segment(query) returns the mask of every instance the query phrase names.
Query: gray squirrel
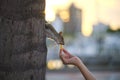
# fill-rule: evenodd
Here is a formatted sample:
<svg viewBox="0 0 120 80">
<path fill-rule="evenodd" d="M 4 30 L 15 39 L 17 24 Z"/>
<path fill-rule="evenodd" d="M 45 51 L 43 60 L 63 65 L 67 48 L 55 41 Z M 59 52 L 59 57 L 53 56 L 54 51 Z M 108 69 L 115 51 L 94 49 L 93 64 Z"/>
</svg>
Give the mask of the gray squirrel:
<svg viewBox="0 0 120 80">
<path fill-rule="evenodd" d="M 46 37 L 48 38 L 51 38 L 52 39 L 58 44 L 64 45 L 64 39 L 62 35 L 62 32 L 60 32 L 58 33 L 51 24 L 46 21 L 45 22 Z"/>
</svg>

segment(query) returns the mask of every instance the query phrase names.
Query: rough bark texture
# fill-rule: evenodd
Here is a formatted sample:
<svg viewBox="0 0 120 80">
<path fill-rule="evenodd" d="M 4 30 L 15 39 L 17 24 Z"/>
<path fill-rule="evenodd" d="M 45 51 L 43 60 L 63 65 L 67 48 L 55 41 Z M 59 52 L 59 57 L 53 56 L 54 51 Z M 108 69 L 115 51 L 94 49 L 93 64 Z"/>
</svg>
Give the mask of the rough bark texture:
<svg viewBox="0 0 120 80">
<path fill-rule="evenodd" d="M 46 40 L 45 30 L 45 26 L 44 13 L 43 13 L 45 6 L 45 0 L 0 0 L 0 80 L 45 80 L 46 64 L 46 54 L 47 52 L 45 38 Z"/>
</svg>

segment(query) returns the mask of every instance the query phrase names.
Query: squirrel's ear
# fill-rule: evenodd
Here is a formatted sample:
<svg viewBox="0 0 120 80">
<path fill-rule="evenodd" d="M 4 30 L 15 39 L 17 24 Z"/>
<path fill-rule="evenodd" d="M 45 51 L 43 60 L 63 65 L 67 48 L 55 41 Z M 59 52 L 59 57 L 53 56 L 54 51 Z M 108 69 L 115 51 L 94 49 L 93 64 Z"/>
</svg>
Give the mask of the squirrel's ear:
<svg viewBox="0 0 120 80">
<path fill-rule="evenodd" d="M 62 30 L 60 33 L 59 31 L 59 35 L 62 36 L 63 36 Z"/>
</svg>

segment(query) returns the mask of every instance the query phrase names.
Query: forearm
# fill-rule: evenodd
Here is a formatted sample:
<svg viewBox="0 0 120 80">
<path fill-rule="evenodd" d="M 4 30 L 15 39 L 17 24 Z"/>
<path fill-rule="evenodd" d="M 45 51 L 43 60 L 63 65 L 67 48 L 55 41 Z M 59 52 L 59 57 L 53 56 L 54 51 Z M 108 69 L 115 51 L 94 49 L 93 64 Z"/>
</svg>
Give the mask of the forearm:
<svg viewBox="0 0 120 80">
<path fill-rule="evenodd" d="M 81 60 L 80 60 L 78 64 L 76 65 L 79 69 L 86 80 L 96 80 L 94 76 L 92 74 L 83 63 Z"/>
</svg>

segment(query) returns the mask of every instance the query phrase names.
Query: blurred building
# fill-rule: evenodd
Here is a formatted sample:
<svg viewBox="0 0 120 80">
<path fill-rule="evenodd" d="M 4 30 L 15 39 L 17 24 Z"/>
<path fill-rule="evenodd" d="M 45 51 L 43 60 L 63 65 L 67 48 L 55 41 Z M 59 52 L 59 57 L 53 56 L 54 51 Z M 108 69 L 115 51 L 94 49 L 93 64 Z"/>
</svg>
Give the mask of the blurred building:
<svg viewBox="0 0 120 80">
<path fill-rule="evenodd" d="M 68 22 L 64 22 L 64 33 L 69 34 L 75 34 L 76 32 L 80 32 L 81 30 L 82 16 L 82 10 L 78 9 L 72 4 L 69 9 L 69 15 L 70 17 Z"/>
<path fill-rule="evenodd" d="M 94 65 L 100 68 L 101 66 L 101 65 L 107 69 L 109 69 L 120 70 L 120 58 L 119 60 L 120 54 L 120 32 L 116 32 L 116 31 L 120 29 L 120 7 L 119 9 L 120 0 L 63 0 L 60 5 L 56 5 L 55 3 L 58 2 L 57 0 L 53 0 L 56 1 L 56 2 L 52 2 L 49 0 L 51 4 L 51 5 L 55 4 L 52 7 L 52 10 L 47 10 L 50 12 L 55 14 L 52 16 L 48 14 L 50 18 L 51 17 L 52 17 L 51 21 L 52 23 L 58 31 L 62 30 L 64 33 L 65 34 L 70 34 L 66 36 L 64 36 L 65 40 L 65 48 L 74 55 L 80 56 L 79 57 L 83 60 L 85 64 L 92 65 Z M 56 50 L 56 46 L 54 49 L 52 45 L 49 49 L 50 50 L 48 53 L 48 59 L 59 59 L 58 52 L 59 54 L 59 46 Z M 106 30 L 108 30 L 108 28 L 114 31 L 115 31 L 115 33 L 110 33 Z M 71 36 L 75 36 L 71 38 L 68 37 Z"/>
</svg>

